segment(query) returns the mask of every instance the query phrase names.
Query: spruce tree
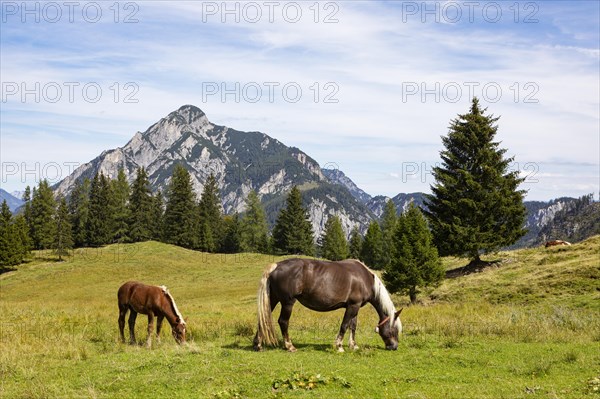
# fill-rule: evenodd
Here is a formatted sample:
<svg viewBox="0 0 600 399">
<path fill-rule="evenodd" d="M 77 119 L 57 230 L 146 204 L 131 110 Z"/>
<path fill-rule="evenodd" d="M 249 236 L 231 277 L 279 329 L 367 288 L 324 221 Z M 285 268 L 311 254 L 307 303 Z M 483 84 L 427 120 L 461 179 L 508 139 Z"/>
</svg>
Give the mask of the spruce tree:
<svg viewBox="0 0 600 399">
<path fill-rule="evenodd" d="M 337 215 L 334 215 L 329 217 L 325 225 L 324 231 L 321 238 L 321 255 L 323 258 L 335 261 L 343 260 L 348 258 L 349 252 L 347 242 L 340 219 Z"/>
<path fill-rule="evenodd" d="M 214 252 L 220 249 L 223 234 L 222 223 L 221 201 L 220 200 L 218 186 L 216 179 L 212 173 L 208 178 L 206 182 L 198 205 L 200 226 L 198 241 L 199 249 L 208 252 Z"/>
<path fill-rule="evenodd" d="M 301 193 L 296 185 L 291 190 L 286 200 L 286 207 L 280 211 L 273 232 L 273 246 L 276 251 L 288 254 L 302 254 L 310 256 L 314 256 L 314 234 L 312 225 L 308 218 L 308 212 L 302 205 L 302 198 Z"/>
<path fill-rule="evenodd" d="M 234 215 L 228 215 L 223 218 L 224 231 L 224 235 L 222 248 L 222 252 L 227 253 L 237 253 L 242 250 L 241 239 L 241 224 L 239 216 L 236 212 Z"/>
<path fill-rule="evenodd" d="M 101 171 L 95 175 L 90 188 L 89 213 L 86 228 L 88 236 L 87 240 L 90 246 L 100 246 L 105 245 L 111 242 L 112 234 L 111 215 L 109 206 L 111 193 L 109 181 Z"/>
<path fill-rule="evenodd" d="M 378 222 L 372 221 L 369 225 L 363 241 L 360 256 L 360 260 L 373 269 L 378 270 L 383 268 L 385 264 L 385 260 L 383 254 L 383 236 Z"/>
<path fill-rule="evenodd" d="M 469 113 L 459 116 L 451 122 L 448 135 L 442 138 L 445 149 L 441 153 L 442 165 L 433 168 L 433 175 L 437 181 L 431 186 L 432 194 L 426 196 L 427 215 L 440 255 L 467 256 L 474 262 L 480 262 L 480 253 L 488 253 L 512 244 L 525 234 L 524 226 L 526 211 L 523 202 L 524 191 L 517 189 L 524 179 L 518 176 L 518 171 L 509 171 L 513 157 L 505 158 L 506 149 L 499 148 L 500 143 L 494 140 L 498 128 L 496 124 L 499 118 L 485 114 L 486 110 L 480 108 L 478 100 L 474 97 Z"/>
<path fill-rule="evenodd" d="M 28 234 L 31 239 L 32 236 L 33 227 L 32 225 L 31 202 L 32 197 L 31 192 L 30 186 L 27 186 L 22 197 L 23 203 L 24 201 L 23 214 L 28 230 Z"/>
<path fill-rule="evenodd" d="M 112 241 L 115 242 L 122 243 L 129 240 L 128 236 L 129 230 L 129 212 L 128 203 L 130 195 L 130 187 L 123 169 L 119 169 L 117 179 L 110 181 L 111 191 L 110 206 L 112 223 Z"/>
<path fill-rule="evenodd" d="M 243 251 L 252 252 L 266 253 L 268 249 L 268 228 L 265 211 L 256 192 L 252 189 L 249 193 L 245 201 L 246 207 L 241 223 L 241 243 Z"/>
<path fill-rule="evenodd" d="M 52 247 L 55 234 L 55 224 L 53 219 L 56 205 L 52 191 L 49 186 L 48 182 L 44 179 L 39 184 L 37 189 L 34 189 L 31 204 L 31 212 L 32 238 L 35 249 L 48 249 Z"/>
<path fill-rule="evenodd" d="M 362 239 L 361 235 L 357 226 L 352 229 L 350 236 L 348 245 L 349 249 L 349 257 L 353 259 L 360 259 L 361 250 L 362 246 Z"/>
<path fill-rule="evenodd" d="M 3 200 L 0 210 L 0 267 L 2 268 L 18 264 L 22 261 L 23 255 L 23 249 L 14 228 L 12 221 L 12 214 L 5 200 Z"/>
<path fill-rule="evenodd" d="M 74 245 L 76 247 L 83 247 L 89 245 L 88 238 L 88 230 L 87 232 L 89 213 L 89 208 L 90 190 L 91 184 L 89 179 L 85 178 L 77 183 L 71 193 L 69 201 L 69 210 L 71 221 Z"/>
<path fill-rule="evenodd" d="M 13 217 L 13 223 L 14 233 L 17 237 L 21 251 L 21 261 L 29 256 L 30 252 L 33 248 L 33 242 L 29 234 L 29 229 L 26 222 L 25 218 L 23 214 L 19 214 Z"/>
<path fill-rule="evenodd" d="M 153 203 L 149 179 L 146 171 L 143 167 L 137 169 L 136 177 L 131 187 L 131 191 L 128 206 L 129 228 L 128 236 L 130 241 L 135 242 L 140 242 L 152 239 L 156 234 L 156 223 L 161 223 L 155 219 L 155 215 L 152 211 L 153 207 Z"/>
<path fill-rule="evenodd" d="M 151 211 L 150 212 L 152 216 L 151 231 L 151 239 L 158 241 L 162 241 L 162 231 L 164 212 L 164 206 L 162 194 L 159 189 L 152 197 Z"/>
<path fill-rule="evenodd" d="M 174 168 L 172 177 L 167 191 L 165 211 L 163 219 L 163 237 L 166 242 L 188 248 L 197 248 L 198 212 L 196 205 L 195 197 L 189 172 L 182 166 L 178 164 Z"/>
<path fill-rule="evenodd" d="M 399 217 L 393 236 L 392 260 L 385 270 L 382 276 L 387 288 L 390 292 L 408 294 L 412 303 L 416 302 L 419 287 L 438 286 L 444 277 L 445 270 L 438 256 L 437 250 L 433 244 L 433 238 L 426 221 L 419 208 L 411 204 L 406 212 Z"/>
<path fill-rule="evenodd" d="M 58 205 L 56 210 L 55 219 L 56 226 L 53 247 L 54 251 L 59 257 L 59 261 L 62 261 L 62 255 L 69 255 L 69 250 L 73 248 L 72 228 L 70 221 L 70 217 L 66 199 L 61 196 L 58 200 Z"/>
<path fill-rule="evenodd" d="M 391 255 L 393 243 L 393 236 L 398 217 L 397 214 L 396 206 L 392 200 L 388 199 L 386 202 L 382 216 L 380 225 L 382 234 L 382 263 L 381 268 L 384 270 L 391 261 Z"/>
</svg>

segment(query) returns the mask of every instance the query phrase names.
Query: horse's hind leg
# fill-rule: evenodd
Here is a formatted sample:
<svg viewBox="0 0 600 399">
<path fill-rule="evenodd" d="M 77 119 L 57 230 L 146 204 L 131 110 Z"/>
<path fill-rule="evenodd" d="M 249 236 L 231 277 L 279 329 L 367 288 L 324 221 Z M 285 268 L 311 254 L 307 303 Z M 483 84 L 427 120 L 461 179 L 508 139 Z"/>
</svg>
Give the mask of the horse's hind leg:
<svg viewBox="0 0 600 399">
<path fill-rule="evenodd" d="M 126 315 L 129 309 L 125 306 L 119 306 L 119 316 L 118 320 L 119 330 L 121 342 L 125 342 L 124 334 L 125 320 Z"/>
<path fill-rule="evenodd" d="M 288 331 L 289 321 L 295 301 L 285 304 L 282 302 L 281 312 L 278 321 L 282 334 L 284 341 L 285 348 L 290 352 L 295 352 L 296 350 L 289 337 Z"/>
<path fill-rule="evenodd" d="M 136 343 L 135 334 L 135 325 L 137 314 L 137 312 L 132 309 L 131 310 L 128 322 L 130 333 L 130 344 L 134 344 Z"/>
<path fill-rule="evenodd" d="M 359 306 L 348 306 L 344 315 L 340 329 L 335 341 L 335 346 L 339 352 L 344 352 L 343 345 L 343 340 L 345 333 L 347 329 L 350 325 L 352 320 L 356 317 L 360 308 Z"/>
<path fill-rule="evenodd" d="M 359 348 L 356 344 L 355 339 L 355 335 L 357 324 L 357 316 L 355 316 L 350 322 L 349 348 L 353 350 L 358 350 Z"/>
<path fill-rule="evenodd" d="M 162 324 L 164 317 L 164 315 L 160 315 L 158 316 L 157 317 L 157 329 L 156 327 L 157 343 L 161 342 L 160 341 L 160 335 Z"/>
</svg>

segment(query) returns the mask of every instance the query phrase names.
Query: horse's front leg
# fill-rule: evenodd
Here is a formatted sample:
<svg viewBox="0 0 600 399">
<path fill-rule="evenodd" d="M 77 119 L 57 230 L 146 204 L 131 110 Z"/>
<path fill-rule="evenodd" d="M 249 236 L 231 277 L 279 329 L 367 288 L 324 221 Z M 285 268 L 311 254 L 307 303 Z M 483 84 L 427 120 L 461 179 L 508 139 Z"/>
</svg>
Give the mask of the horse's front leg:
<svg viewBox="0 0 600 399">
<path fill-rule="evenodd" d="M 349 348 L 353 350 L 358 350 L 359 348 L 356 344 L 355 338 L 355 334 L 357 326 L 357 316 L 355 316 L 350 322 Z"/>
<path fill-rule="evenodd" d="M 136 343 L 135 334 L 135 325 L 137 314 L 137 312 L 132 309 L 129 317 L 128 322 L 130 333 L 130 344 L 134 344 Z"/>
<path fill-rule="evenodd" d="M 360 308 L 359 306 L 352 306 L 347 307 L 341 324 L 340 329 L 335 341 L 335 346 L 339 352 L 344 352 L 343 345 L 343 340 L 345 333 L 348 328 L 350 324 L 351 320 L 355 318 Z"/>
<path fill-rule="evenodd" d="M 148 329 L 147 327 L 148 334 L 147 338 L 146 345 L 149 349 L 151 347 L 151 343 L 154 326 L 154 314 L 151 312 L 149 312 L 148 317 Z"/>
<path fill-rule="evenodd" d="M 292 343 L 288 333 L 289 320 L 291 316 L 292 311 L 295 301 L 287 304 L 282 303 L 282 306 L 280 316 L 278 320 L 279 325 L 281 330 L 284 341 L 285 348 L 290 352 L 296 352 L 296 349 Z"/>
<path fill-rule="evenodd" d="M 160 315 L 158 316 L 157 317 L 157 326 L 156 330 L 157 338 L 156 336 L 157 343 L 160 343 L 160 334 L 162 326 L 163 321 L 164 319 L 164 315 Z"/>
</svg>

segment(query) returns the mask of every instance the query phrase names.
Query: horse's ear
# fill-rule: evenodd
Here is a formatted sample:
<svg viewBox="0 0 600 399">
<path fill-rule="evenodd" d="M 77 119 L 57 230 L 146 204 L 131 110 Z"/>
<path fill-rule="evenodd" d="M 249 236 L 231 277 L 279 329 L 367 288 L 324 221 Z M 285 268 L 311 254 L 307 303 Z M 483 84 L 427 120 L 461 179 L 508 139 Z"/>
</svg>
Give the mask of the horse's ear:
<svg viewBox="0 0 600 399">
<path fill-rule="evenodd" d="M 402 307 L 401 309 L 394 314 L 394 319 L 398 318 L 401 313 L 403 309 Z"/>
</svg>

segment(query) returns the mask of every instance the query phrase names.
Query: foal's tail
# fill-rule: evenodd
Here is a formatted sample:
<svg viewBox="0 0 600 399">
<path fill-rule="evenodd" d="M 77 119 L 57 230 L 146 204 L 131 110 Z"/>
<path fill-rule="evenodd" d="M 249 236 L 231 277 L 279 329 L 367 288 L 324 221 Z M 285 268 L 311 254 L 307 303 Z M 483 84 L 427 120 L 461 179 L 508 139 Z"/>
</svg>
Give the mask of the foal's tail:
<svg viewBox="0 0 600 399">
<path fill-rule="evenodd" d="M 257 296 L 258 312 L 258 326 L 257 337 L 259 344 L 261 341 L 268 345 L 272 346 L 277 345 L 278 342 L 272 320 L 272 312 L 270 298 L 269 275 L 277 266 L 277 263 L 268 265 L 263 274 L 259 287 Z"/>
</svg>

